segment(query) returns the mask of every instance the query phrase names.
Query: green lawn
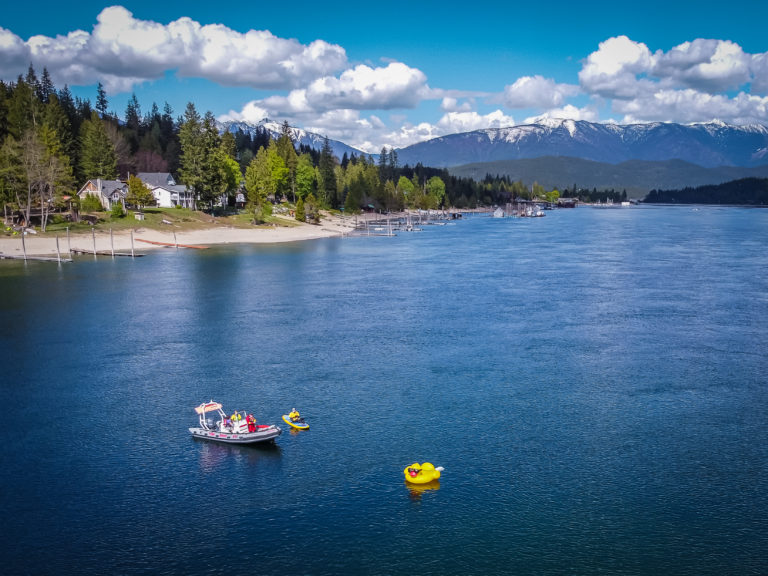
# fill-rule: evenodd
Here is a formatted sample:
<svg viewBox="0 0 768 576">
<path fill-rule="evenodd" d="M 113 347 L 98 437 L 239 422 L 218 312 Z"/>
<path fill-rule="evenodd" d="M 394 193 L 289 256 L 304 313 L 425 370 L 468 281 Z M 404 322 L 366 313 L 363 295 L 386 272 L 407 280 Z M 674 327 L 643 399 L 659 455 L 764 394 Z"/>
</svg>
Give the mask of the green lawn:
<svg viewBox="0 0 768 576">
<path fill-rule="evenodd" d="M 98 220 L 94 227 L 99 231 L 121 231 L 141 228 L 168 231 L 198 230 L 212 227 L 225 226 L 238 228 L 271 227 L 275 226 L 288 227 L 299 226 L 298 222 L 286 215 L 276 215 L 269 218 L 267 223 L 257 225 L 251 224 L 252 218 L 248 212 L 218 216 L 212 216 L 203 212 L 176 208 L 162 208 L 150 207 L 143 210 L 144 220 L 135 219 L 135 211 L 131 210 L 124 216 L 120 218 L 112 218 L 109 212 L 91 212 L 87 216 L 97 216 Z M 90 231 L 91 224 L 84 220 L 78 223 L 63 221 L 48 224 L 45 232 L 51 234 L 62 233 L 68 228 L 73 233 Z"/>
</svg>

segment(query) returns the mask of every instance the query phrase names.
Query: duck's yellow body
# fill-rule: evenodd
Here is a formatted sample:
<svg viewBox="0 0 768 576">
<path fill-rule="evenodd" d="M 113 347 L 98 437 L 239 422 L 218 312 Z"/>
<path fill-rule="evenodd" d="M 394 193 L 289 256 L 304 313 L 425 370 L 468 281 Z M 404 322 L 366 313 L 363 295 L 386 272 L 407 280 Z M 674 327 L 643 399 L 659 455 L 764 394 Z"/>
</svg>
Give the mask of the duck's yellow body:
<svg viewBox="0 0 768 576">
<path fill-rule="evenodd" d="M 435 467 L 432 463 L 426 462 L 422 464 L 414 463 L 406 467 L 404 471 L 405 480 L 410 483 L 417 484 L 424 484 L 438 480 L 443 469 L 442 467 Z"/>
</svg>

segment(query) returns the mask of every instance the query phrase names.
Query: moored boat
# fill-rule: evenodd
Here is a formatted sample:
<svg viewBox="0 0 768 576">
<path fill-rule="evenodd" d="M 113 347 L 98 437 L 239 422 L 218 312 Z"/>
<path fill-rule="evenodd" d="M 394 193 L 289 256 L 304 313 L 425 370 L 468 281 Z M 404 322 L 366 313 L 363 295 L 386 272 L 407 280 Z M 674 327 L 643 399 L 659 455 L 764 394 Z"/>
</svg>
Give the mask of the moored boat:
<svg viewBox="0 0 768 576">
<path fill-rule="evenodd" d="M 199 426 L 189 428 L 190 433 L 195 437 L 204 439 L 233 444 L 249 444 L 268 441 L 272 441 L 282 433 L 282 429 L 275 425 L 269 425 L 257 424 L 253 415 L 244 411 L 235 411 L 230 417 L 225 413 L 221 404 L 212 400 L 210 402 L 201 404 L 194 408 L 199 417 Z M 219 420 L 215 422 L 211 419 L 205 418 L 208 413 L 218 414 Z"/>
</svg>

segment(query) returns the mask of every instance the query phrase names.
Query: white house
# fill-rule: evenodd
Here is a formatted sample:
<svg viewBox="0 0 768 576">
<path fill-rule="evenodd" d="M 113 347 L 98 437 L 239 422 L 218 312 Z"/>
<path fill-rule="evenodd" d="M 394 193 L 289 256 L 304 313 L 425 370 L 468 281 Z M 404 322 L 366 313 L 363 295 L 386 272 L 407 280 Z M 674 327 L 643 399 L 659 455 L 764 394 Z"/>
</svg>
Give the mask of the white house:
<svg viewBox="0 0 768 576">
<path fill-rule="evenodd" d="M 81 200 L 90 195 L 98 198 L 102 206 L 106 210 L 110 210 L 114 204 L 119 203 L 124 207 L 127 193 L 127 185 L 118 180 L 91 179 L 79 190 L 78 195 Z"/>
<path fill-rule="evenodd" d="M 158 207 L 171 207 L 180 206 L 186 208 L 194 209 L 195 204 L 192 192 L 188 190 L 185 185 L 178 185 L 171 173 L 138 173 L 136 176 L 152 191 Z"/>
</svg>

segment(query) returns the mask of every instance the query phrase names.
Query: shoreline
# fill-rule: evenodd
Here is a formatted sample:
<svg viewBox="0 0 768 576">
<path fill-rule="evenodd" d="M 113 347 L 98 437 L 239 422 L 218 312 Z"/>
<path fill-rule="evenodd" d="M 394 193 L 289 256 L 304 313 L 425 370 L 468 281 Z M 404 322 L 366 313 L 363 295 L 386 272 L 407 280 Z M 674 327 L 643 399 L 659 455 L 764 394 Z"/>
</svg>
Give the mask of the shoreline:
<svg viewBox="0 0 768 576">
<path fill-rule="evenodd" d="M 383 215 L 374 213 L 343 217 L 336 215 L 325 214 L 319 224 L 296 223 L 290 226 L 270 226 L 247 228 L 214 225 L 196 230 L 175 230 L 171 227 L 161 230 L 139 226 L 135 228 L 111 233 L 102 229 L 93 234 L 89 231 L 66 234 L 37 233 L 25 235 L 23 244 L 21 235 L 14 236 L 0 235 L 0 259 L 23 259 L 25 246 L 27 258 L 68 258 L 73 254 L 91 254 L 108 255 L 112 252 L 130 256 L 132 250 L 138 255 L 165 248 L 206 248 L 210 246 L 233 244 L 270 244 L 313 240 L 350 235 L 360 223 L 407 217 L 407 213 L 399 212 Z M 131 237 L 133 231 L 133 243 Z"/>
<path fill-rule="evenodd" d="M 414 217 L 413 212 L 396 212 L 388 214 L 365 213 L 352 216 L 341 216 L 334 214 L 324 214 L 320 224 L 311 224 L 292 221 L 290 226 L 277 225 L 248 228 L 242 228 L 224 225 L 214 225 L 194 230 L 174 230 L 173 225 L 163 230 L 139 226 L 114 232 L 102 229 L 96 232 L 82 231 L 76 233 L 42 234 L 38 232 L 24 236 L 24 242 L 20 235 L 14 236 L 0 235 L 0 259 L 23 259 L 26 246 L 26 258 L 44 259 L 70 258 L 72 254 L 89 254 L 108 255 L 113 252 L 117 255 L 145 254 L 162 248 L 206 248 L 211 246 L 233 244 L 269 244 L 304 241 L 347 236 L 366 223 Z M 461 211 L 467 213 L 485 213 L 483 209 L 469 209 Z"/>
<path fill-rule="evenodd" d="M 191 246 L 204 247 L 229 244 L 268 244 L 310 240 L 343 236 L 351 232 L 354 226 L 349 218 L 325 217 L 319 225 L 302 223 L 288 227 L 237 228 L 229 226 L 219 226 L 195 230 L 175 231 L 171 228 L 167 231 L 138 227 L 133 230 L 133 250 L 137 253 L 147 253 L 158 249 Z M 94 249 L 101 254 L 112 251 L 130 255 L 132 247 L 131 230 L 112 232 L 101 230 L 93 234 L 89 232 L 70 233 L 68 240 L 66 235 L 36 234 L 27 234 L 22 242 L 22 236 L 0 236 L 0 260 L 4 256 L 16 258 L 24 256 L 24 246 L 28 257 L 55 257 L 60 253 L 62 257 L 69 257 L 70 250 L 74 253 L 93 253 Z"/>
</svg>

